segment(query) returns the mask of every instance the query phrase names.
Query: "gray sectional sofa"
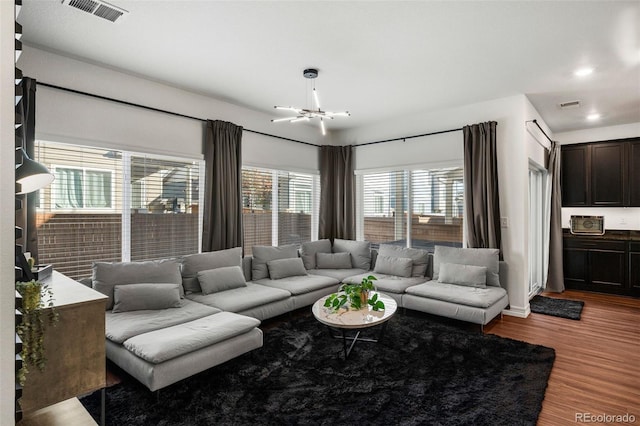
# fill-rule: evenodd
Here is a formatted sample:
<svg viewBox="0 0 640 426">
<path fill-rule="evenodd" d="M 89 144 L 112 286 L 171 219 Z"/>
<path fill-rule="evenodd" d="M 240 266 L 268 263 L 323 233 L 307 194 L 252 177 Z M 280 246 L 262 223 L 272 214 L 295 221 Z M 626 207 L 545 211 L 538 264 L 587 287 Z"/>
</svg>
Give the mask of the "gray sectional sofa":
<svg viewBox="0 0 640 426">
<path fill-rule="evenodd" d="M 382 244 L 378 251 L 371 250 L 369 242 L 335 239 L 303 243 L 300 249 L 293 245 L 277 247 L 254 246 L 252 256 L 243 257 L 241 248 L 191 255 L 178 259 L 143 262 L 108 263 L 96 262 L 93 267 L 92 286 L 109 297 L 106 315 L 106 356 L 153 391 L 263 346 L 263 334 L 259 327 L 261 321 L 310 305 L 320 298 L 337 291 L 342 283 L 360 282 L 363 276 L 375 275 L 378 289 L 394 298 L 402 307 L 485 325 L 508 305 L 508 299 L 499 277 L 505 265 L 498 263 L 497 250 L 481 249 L 456 249 L 437 246 L 434 256 L 422 250 Z"/>
</svg>

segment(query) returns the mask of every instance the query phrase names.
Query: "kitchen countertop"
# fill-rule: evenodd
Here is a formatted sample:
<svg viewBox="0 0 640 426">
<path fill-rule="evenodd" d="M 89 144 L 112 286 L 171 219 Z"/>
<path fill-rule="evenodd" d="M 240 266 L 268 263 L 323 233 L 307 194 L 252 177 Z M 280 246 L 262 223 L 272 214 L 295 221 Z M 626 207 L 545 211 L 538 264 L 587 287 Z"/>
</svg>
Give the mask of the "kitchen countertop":
<svg viewBox="0 0 640 426">
<path fill-rule="evenodd" d="M 589 239 L 596 239 L 626 241 L 640 241 L 640 231 L 636 230 L 606 230 L 604 235 L 577 235 L 571 234 L 569 228 L 563 228 L 563 237 L 566 238 Z"/>
</svg>

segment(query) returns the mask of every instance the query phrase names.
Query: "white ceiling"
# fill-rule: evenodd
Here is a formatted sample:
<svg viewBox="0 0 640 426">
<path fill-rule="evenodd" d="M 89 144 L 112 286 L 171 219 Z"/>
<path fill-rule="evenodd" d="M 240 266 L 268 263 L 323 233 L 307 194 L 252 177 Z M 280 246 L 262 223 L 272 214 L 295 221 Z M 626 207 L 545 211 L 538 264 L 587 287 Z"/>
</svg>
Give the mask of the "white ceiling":
<svg viewBox="0 0 640 426">
<path fill-rule="evenodd" d="M 405 114 L 430 111 L 525 93 L 554 132 L 640 122 L 640 1 L 527 1 L 523 2 L 345 1 L 110 1 L 131 12 L 115 24 L 62 4 L 59 0 L 24 0 L 19 20 L 23 26 L 23 42 L 152 79 L 281 117 L 288 114 L 273 109 L 274 105 L 309 106 L 309 81 L 302 77 L 303 68 L 316 67 L 320 72 L 316 85 L 325 110 L 350 110 L 352 117 L 334 119 L 328 127 L 335 130 L 360 127 Z M 579 99 L 583 107 L 560 111 L 558 103 Z M 592 76 L 575 78 L 573 70 L 586 66 L 595 68 Z M 600 119 L 590 123 L 584 118 L 593 111 L 602 114 Z"/>
</svg>

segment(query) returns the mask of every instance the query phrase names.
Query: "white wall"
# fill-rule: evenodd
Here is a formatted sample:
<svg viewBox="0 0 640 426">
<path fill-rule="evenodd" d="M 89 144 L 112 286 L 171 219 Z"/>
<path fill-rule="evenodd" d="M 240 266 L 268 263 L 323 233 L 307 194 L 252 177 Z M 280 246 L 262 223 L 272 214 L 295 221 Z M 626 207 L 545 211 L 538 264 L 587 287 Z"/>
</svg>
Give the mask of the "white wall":
<svg viewBox="0 0 640 426">
<path fill-rule="evenodd" d="M 575 131 L 556 133 L 553 138 L 561 144 L 567 144 L 602 141 L 626 138 L 635 137 L 640 137 L 640 122 L 623 125 L 593 128 Z"/>
<path fill-rule="evenodd" d="M 13 285 L 15 279 L 14 264 L 14 233 L 15 219 L 14 200 L 15 196 L 14 157 L 14 99 L 14 1 L 1 0 L 0 5 L 0 141 L 0 208 L 0 284 L 0 343 L 0 425 L 14 425 L 14 397 L 14 335 L 15 331 L 14 318 L 14 301 L 15 289 Z"/>
<path fill-rule="evenodd" d="M 640 230 L 640 208 L 616 208 L 612 207 L 604 208 L 562 208 L 562 226 L 568 228 L 571 215 L 601 215 L 605 217 L 605 229 L 621 229 Z M 635 137 L 640 137 L 640 122 L 631 124 L 587 129 L 569 132 L 557 133 L 554 137 L 560 144 L 567 144 L 602 141 Z"/>
<path fill-rule="evenodd" d="M 541 130 L 533 122 L 524 122 L 524 131 L 528 157 L 540 166 L 545 168 L 546 152 L 550 147 L 550 142 Z M 538 112 L 527 98 L 525 98 L 525 121 L 535 120 L 549 137 L 553 138 L 555 137 Z"/>
<path fill-rule="evenodd" d="M 442 163 L 444 168 L 453 164 L 463 165 L 462 131 L 457 131 L 432 136 L 409 139 L 405 141 L 397 141 L 360 147 L 356 147 L 355 164 L 355 169 L 361 171 L 365 170 L 388 169 L 396 167 L 410 168 L 412 166 L 431 164 L 435 167 Z M 393 155 L 388 154 L 393 151 Z"/>
<path fill-rule="evenodd" d="M 507 314 L 525 316 L 529 313 L 528 294 L 528 151 L 524 136 L 525 106 L 526 98 L 521 95 L 459 107 L 426 112 L 384 121 L 377 125 L 337 133 L 335 137 L 347 145 L 459 128 L 465 125 L 494 120 L 498 122 L 497 130 L 499 186 L 501 215 L 509 219 L 509 227 L 502 229 L 504 257 L 509 266 L 508 290 L 510 301 L 510 308 Z M 356 148 L 356 169 L 362 170 L 407 165 L 456 161 L 462 162 L 462 131 L 432 136 Z"/>
<path fill-rule="evenodd" d="M 204 122 L 75 94 L 39 85 L 36 123 L 36 138 L 128 150 L 201 158 L 203 152 Z M 249 129 L 316 144 L 330 143 L 331 139 L 324 139 L 315 126 L 276 125 L 270 122 L 271 117 L 259 112 L 159 83 L 27 46 L 19 64 L 25 75 L 50 84 L 174 112 L 197 118 L 229 121 Z M 318 171 L 318 148 L 247 132 L 243 133 L 243 161 L 248 164 L 275 168 L 293 166 L 300 171 Z"/>
</svg>

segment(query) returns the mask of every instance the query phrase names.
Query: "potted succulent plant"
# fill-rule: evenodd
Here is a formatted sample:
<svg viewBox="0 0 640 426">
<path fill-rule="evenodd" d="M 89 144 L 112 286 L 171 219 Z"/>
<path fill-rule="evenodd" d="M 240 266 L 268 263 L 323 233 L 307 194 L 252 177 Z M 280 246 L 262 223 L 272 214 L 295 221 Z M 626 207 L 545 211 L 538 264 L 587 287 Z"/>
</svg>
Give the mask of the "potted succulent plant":
<svg viewBox="0 0 640 426">
<path fill-rule="evenodd" d="M 384 303 L 378 299 L 378 293 L 371 294 L 375 289 L 374 282 L 377 278 L 372 275 L 363 278 L 360 284 L 343 284 L 338 293 L 331 294 L 325 301 L 324 306 L 337 311 L 347 305 L 346 309 L 358 310 L 371 306 L 372 310 L 377 311 L 385 309 Z"/>
<path fill-rule="evenodd" d="M 51 325 L 55 325 L 58 319 L 58 314 L 53 306 L 53 292 L 48 284 L 34 280 L 27 282 L 16 282 L 16 289 L 22 297 L 22 305 L 19 309 L 22 315 L 22 322 L 15 328 L 22 342 L 22 349 L 21 354 L 22 366 L 18 373 L 19 384 L 24 385 L 26 377 L 30 367 L 36 367 L 42 371 L 47 363 L 44 350 L 44 340 L 46 321 Z"/>
</svg>

